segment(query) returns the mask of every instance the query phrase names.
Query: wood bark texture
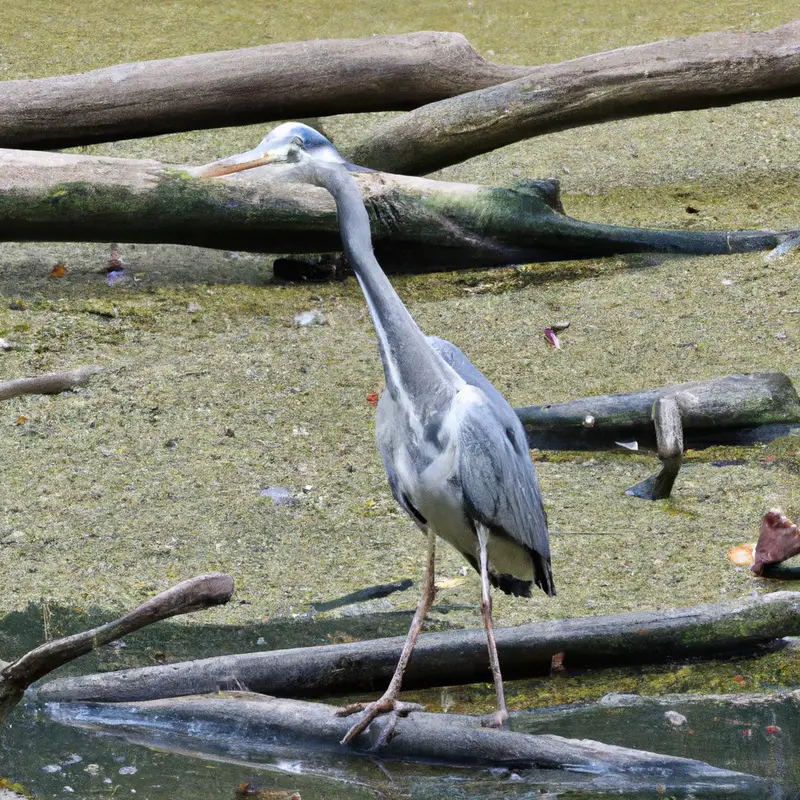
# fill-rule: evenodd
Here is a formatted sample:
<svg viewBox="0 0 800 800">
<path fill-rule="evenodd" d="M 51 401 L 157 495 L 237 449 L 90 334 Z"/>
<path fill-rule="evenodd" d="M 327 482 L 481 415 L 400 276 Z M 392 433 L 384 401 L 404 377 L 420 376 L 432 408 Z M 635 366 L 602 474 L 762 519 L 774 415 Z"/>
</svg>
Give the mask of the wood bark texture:
<svg viewBox="0 0 800 800">
<path fill-rule="evenodd" d="M 800 18 L 767 32 L 717 32 L 617 49 L 564 62 L 536 67 L 522 78 L 424 106 L 371 130 L 347 157 L 355 163 L 375 169 L 406 174 L 424 174 L 520 140 L 568 128 L 634 116 L 728 105 L 745 101 L 800 95 Z"/>
<path fill-rule="evenodd" d="M 655 429 L 657 445 L 657 453 L 662 463 L 660 472 L 638 483 L 626 491 L 628 495 L 650 500 L 665 499 L 669 497 L 682 464 L 684 445 L 679 393 L 666 395 L 658 398 L 653 405 L 652 416 Z M 693 397 L 684 398 L 684 404 L 693 405 Z"/>
<path fill-rule="evenodd" d="M 313 40 L 123 64 L 72 75 L 0 82 L 0 146 L 33 149 L 47 149 L 203 128 L 222 127 L 303 117 L 370 111 L 405 110 L 446 97 L 503 82 L 525 74 L 528 68 L 495 64 L 485 61 L 461 33 L 421 32 L 354 39 Z"/>
<path fill-rule="evenodd" d="M 772 785 L 771 781 L 715 767 L 704 762 L 611 745 L 584 739 L 578 740 L 552 735 L 534 735 L 481 727 L 482 718 L 459 715 L 416 712 L 398 721 L 395 735 L 379 753 L 381 759 L 421 760 L 427 763 L 517 769 L 541 768 L 602 777 L 599 783 L 588 783 L 586 788 L 647 789 L 660 792 L 692 786 L 694 791 L 713 788 L 755 792 L 750 797 L 760 797 Z M 60 723 L 84 725 L 118 735 L 130 731 L 139 742 L 149 726 L 159 735 L 158 748 L 168 747 L 176 740 L 183 751 L 198 752 L 212 735 L 221 742 L 241 741 L 249 754 L 265 749 L 275 757 L 289 750 L 299 769 L 305 755 L 333 754 L 339 761 L 349 755 L 376 756 L 370 749 L 379 739 L 389 717 L 379 717 L 347 747 L 338 744 L 350 726 L 350 720 L 337 716 L 335 706 L 236 692 L 219 695 L 185 697 L 131 704 L 62 704 L 47 709 Z"/>
<path fill-rule="evenodd" d="M 0 241 L 111 241 L 171 243 L 272 253 L 332 252 L 341 248 L 334 200 L 323 188 L 291 183 L 291 167 L 270 167 L 270 180 L 235 177 L 200 180 L 191 173 L 202 168 L 172 167 L 158 162 L 0 149 Z M 774 248 L 790 235 L 766 231 L 717 231 L 653 230 L 582 222 L 561 214 L 556 183 L 536 180 L 509 188 L 443 182 L 381 173 L 355 174 L 370 217 L 376 254 L 386 271 L 490 266 L 636 252 L 664 252 L 715 254 Z"/>
<path fill-rule="evenodd" d="M 800 400 L 791 380 L 784 373 L 752 373 L 730 375 L 705 381 L 690 382 L 635 392 L 583 398 L 577 400 L 515 409 L 532 438 L 539 432 L 574 432 L 577 437 L 605 432 L 629 434 L 653 430 L 653 405 L 660 399 L 675 394 L 683 431 L 753 426 L 767 424 L 800 422 Z M 586 427 L 586 417 L 593 418 L 592 426 Z"/>
<path fill-rule="evenodd" d="M 800 635 L 800 592 L 779 592 L 720 603 L 659 612 L 640 612 L 533 623 L 513 628 L 496 629 L 496 640 L 505 679 L 548 674 L 553 656 L 563 652 L 565 667 L 670 661 L 683 658 L 714 657 L 790 635 Z M 225 656 L 215 658 L 54 680 L 39 687 L 38 698 L 44 701 L 136 701 L 243 688 L 260 693 L 291 697 L 317 697 L 340 693 L 384 690 L 394 671 L 404 640 L 403 636 L 362 642 Z M 419 638 L 403 680 L 406 688 L 491 681 L 483 630 L 463 630 L 426 634 Z"/>
<path fill-rule="evenodd" d="M 18 703 L 27 687 L 55 669 L 101 646 L 163 619 L 227 603 L 232 595 L 234 587 L 232 577 L 219 573 L 213 573 L 184 581 L 146 601 L 134 610 L 114 621 L 82 633 L 45 643 L 10 663 L 0 662 L 0 723 L 8 712 Z"/>
</svg>

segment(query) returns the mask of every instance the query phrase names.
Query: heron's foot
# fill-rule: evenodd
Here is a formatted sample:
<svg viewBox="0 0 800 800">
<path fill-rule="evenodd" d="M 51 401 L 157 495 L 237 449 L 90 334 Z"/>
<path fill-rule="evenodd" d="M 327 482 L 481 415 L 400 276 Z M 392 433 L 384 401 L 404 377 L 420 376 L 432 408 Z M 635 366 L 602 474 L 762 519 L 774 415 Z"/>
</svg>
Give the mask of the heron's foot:
<svg viewBox="0 0 800 800">
<path fill-rule="evenodd" d="M 335 715 L 343 717 L 362 712 L 362 716 L 349 730 L 341 741 L 342 745 L 347 745 L 368 727 L 373 720 L 381 714 L 389 712 L 390 716 L 380 735 L 371 749 L 378 750 L 385 746 L 394 734 L 396 725 L 400 717 L 404 717 L 413 711 L 422 711 L 425 707 L 417 703 L 411 703 L 384 696 L 378 700 L 370 703 L 357 703 L 346 706 L 337 711 Z"/>
<path fill-rule="evenodd" d="M 503 708 L 481 719 L 481 727 L 495 728 L 499 729 L 504 727 L 509 717 L 507 709 Z"/>
</svg>

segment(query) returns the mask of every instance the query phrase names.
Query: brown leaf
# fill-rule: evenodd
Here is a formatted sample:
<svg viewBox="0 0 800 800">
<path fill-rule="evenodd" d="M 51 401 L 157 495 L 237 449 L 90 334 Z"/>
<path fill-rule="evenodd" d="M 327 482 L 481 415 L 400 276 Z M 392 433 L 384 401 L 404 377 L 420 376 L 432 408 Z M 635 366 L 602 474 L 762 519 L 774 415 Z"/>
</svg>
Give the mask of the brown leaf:
<svg viewBox="0 0 800 800">
<path fill-rule="evenodd" d="M 780 563 L 800 553 L 800 533 L 797 526 L 779 509 L 773 509 L 764 514 L 762 519 L 759 538 L 754 553 L 754 561 L 751 568 L 754 574 L 761 575 L 765 566 Z"/>
<path fill-rule="evenodd" d="M 67 269 L 65 264 L 58 262 L 52 269 L 50 273 L 50 278 L 61 278 L 65 277 L 67 273 Z"/>
<path fill-rule="evenodd" d="M 373 392 L 368 394 L 366 398 L 368 403 L 373 407 L 377 407 L 379 399 L 379 393 Z"/>
</svg>

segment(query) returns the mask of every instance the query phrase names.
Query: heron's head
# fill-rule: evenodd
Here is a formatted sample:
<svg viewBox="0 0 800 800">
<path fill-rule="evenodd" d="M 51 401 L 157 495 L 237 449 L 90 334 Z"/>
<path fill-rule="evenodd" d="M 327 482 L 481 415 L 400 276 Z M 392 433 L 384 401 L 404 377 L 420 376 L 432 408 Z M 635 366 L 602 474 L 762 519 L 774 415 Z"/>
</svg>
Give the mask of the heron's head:
<svg viewBox="0 0 800 800">
<path fill-rule="evenodd" d="M 310 157 L 317 161 L 342 164 L 346 166 L 350 166 L 326 137 L 311 127 L 301 123 L 284 123 L 269 133 L 256 148 L 207 165 L 194 172 L 200 177 L 214 177 L 231 174 L 272 164 L 297 164 Z"/>
</svg>

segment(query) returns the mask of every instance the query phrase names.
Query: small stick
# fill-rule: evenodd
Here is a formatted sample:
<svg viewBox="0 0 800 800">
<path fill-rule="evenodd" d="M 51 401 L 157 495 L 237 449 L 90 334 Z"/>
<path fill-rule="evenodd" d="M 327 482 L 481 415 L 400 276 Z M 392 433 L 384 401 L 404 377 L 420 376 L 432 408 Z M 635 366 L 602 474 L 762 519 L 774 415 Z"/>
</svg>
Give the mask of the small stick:
<svg viewBox="0 0 800 800">
<path fill-rule="evenodd" d="M 678 394 L 673 394 L 658 399 L 654 404 L 652 414 L 657 440 L 657 452 L 662 464 L 661 472 L 638 483 L 626 491 L 627 495 L 653 500 L 665 499 L 669 497 L 682 463 L 684 444 L 682 420 Z"/>
<path fill-rule="evenodd" d="M 222 573 L 211 573 L 182 582 L 146 601 L 134 610 L 116 620 L 84 632 L 43 644 L 8 665 L 0 661 L 0 720 L 18 702 L 26 688 L 32 683 L 62 665 L 101 646 L 160 620 L 206 608 L 227 603 L 233 593 L 234 583 L 230 576 Z"/>
<path fill-rule="evenodd" d="M 87 384 L 91 376 L 103 369 L 97 366 L 81 367 L 70 371 L 47 373 L 39 376 L 14 379 L 0 384 L 0 401 L 27 394 L 55 394 L 70 390 Z"/>
</svg>

